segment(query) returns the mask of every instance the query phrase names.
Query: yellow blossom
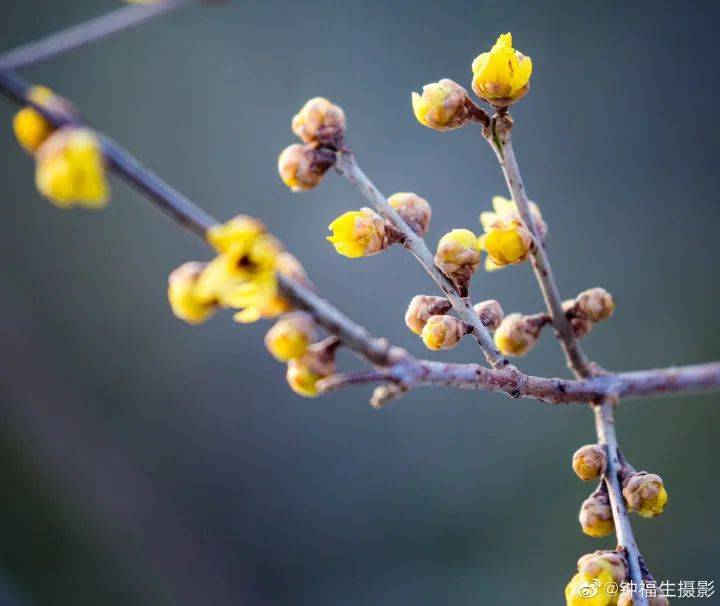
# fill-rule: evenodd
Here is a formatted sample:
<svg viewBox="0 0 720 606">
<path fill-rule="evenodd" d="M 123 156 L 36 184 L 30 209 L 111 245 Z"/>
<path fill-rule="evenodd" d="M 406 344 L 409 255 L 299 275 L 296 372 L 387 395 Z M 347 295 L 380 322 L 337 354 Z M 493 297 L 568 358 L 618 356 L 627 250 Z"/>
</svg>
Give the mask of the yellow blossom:
<svg viewBox="0 0 720 606">
<path fill-rule="evenodd" d="M 99 140 L 90 129 L 67 127 L 56 131 L 38 148 L 36 155 L 36 186 L 40 192 L 58 206 L 66 208 L 78 204 L 86 207 L 97 208 L 104 206 L 108 198 L 109 190 L 105 177 L 104 161 Z"/>
<path fill-rule="evenodd" d="M 414 91 L 411 98 L 413 110 L 416 118 L 422 125 L 441 131 L 451 130 L 464 125 L 468 118 L 468 111 L 466 103 L 467 95 L 465 89 L 450 79 L 444 79 L 438 82 L 428 84 L 423 87 L 422 96 Z"/>
<path fill-rule="evenodd" d="M 267 349 L 278 361 L 286 362 L 294 358 L 299 358 L 305 354 L 309 345 L 315 340 L 315 326 L 313 320 L 307 313 L 299 312 L 281 317 L 265 335 L 265 344 Z"/>
<path fill-rule="evenodd" d="M 32 107 L 28 106 L 23 108 L 16 113 L 13 119 L 13 128 L 15 136 L 21 146 L 29 153 L 34 153 L 37 149 L 47 138 L 53 130 L 52 125 L 36 110 Z M 27 95 L 28 99 L 39 105 L 43 105 L 53 98 L 54 94 L 50 89 L 44 86 L 34 86 L 28 91 Z"/>
<path fill-rule="evenodd" d="M 523 262 L 527 259 L 533 245 L 533 238 L 522 222 L 514 219 L 497 220 L 480 239 L 480 245 L 487 253 L 494 268 Z"/>
<path fill-rule="evenodd" d="M 356 211 L 348 211 L 334 220 L 328 227 L 334 234 L 326 239 L 333 244 L 338 253 L 349 258 L 355 258 L 373 255 L 385 250 L 389 244 L 385 228 L 385 221 L 371 209 L 365 208 Z"/>
<path fill-rule="evenodd" d="M 216 301 L 205 299 L 198 296 L 197 285 L 198 280 L 205 266 L 204 263 L 188 262 L 175 269 L 168 277 L 168 297 L 173 313 L 179 318 L 191 324 L 196 324 L 204 321 L 216 310 Z"/>
<path fill-rule="evenodd" d="M 238 243 L 245 243 L 253 239 L 265 231 L 265 226 L 258 220 L 252 217 L 245 215 L 239 215 L 222 224 L 213 226 L 208 229 L 206 233 L 206 237 L 209 243 L 219 252 L 223 252 Z"/>
<path fill-rule="evenodd" d="M 509 32 L 500 36 L 489 52 L 483 53 L 476 57 L 472 64 L 473 79 L 472 88 L 479 97 L 496 106 L 507 106 L 520 98 L 527 92 L 532 71 L 532 60 L 512 47 L 512 36 Z"/>
</svg>

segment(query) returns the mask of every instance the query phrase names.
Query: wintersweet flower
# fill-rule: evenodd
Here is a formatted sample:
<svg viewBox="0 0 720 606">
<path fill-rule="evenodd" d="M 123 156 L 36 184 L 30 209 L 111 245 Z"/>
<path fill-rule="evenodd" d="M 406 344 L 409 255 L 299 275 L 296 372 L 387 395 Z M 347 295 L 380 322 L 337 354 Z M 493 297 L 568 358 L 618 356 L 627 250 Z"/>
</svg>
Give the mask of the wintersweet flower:
<svg viewBox="0 0 720 606">
<path fill-rule="evenodd" d="M 607 464 L 607 455 L 604 447 L 599 444 L 590 444 L 580 447 L 574 454 L 572 460 L 572 467 L 578 477 L 584 481 L 590 481 L 596 479 L 605 472 Z"/>
<path fill-rule="evenodd" d="M 296 312 L 280 318 L 267 333 L 265 337 L 265 346 L 277 361 L 286 362 L 294 358 L 299 358 L 305 354 L 310 344 L 314 342 L 316 335 L 315 325 L 310 315 L 304 312 Z"/>
<path fill-rule="evenodd" d="M 319 393 L 317 385 L 319 381 L 332 375 L 335 371 L 335 365 L 334 356 L 325 351 L 311 347 L 306 354 L 299 358 L 293 358 L 288 362 L 286 378 L 291 389 L 303 397 L 316 397 Z"/>
<path fill-rule="evenodd" d="M 532 70 L 532 60 L 512 47 L 512 35 L 508 33 L 499 36 L 495 44 L 490 51 L 480 54 L 472 63 L 473 78 L 472 83 L 472 88 L 479 97 L 497 107 L 507 106 L 518 100 L 528 92 Z"/>
<path fill-rule="evenodd" d="M 494 337 L 495 344 L 503 355 L 510 356 L 522 356 L 529 352 L 536 344 L 540 333 L 540 327 L 533 322 L 528 320 L 528 317 L 518 313 L 512 313 L 504 318 L 495 332 Z"/>
<path fill-rule="evenodd" d="M 466 328 L 465 324 L 453 316 L 445 315 L 434 315 L 429 318 L 422 329 L 421 336 L 424 343 L 428 349 L 437 350 L 451 349 L 457 345 L 462 337 L 466 334 Z"/>
<path fill-rule="evenodd" d="M 328 228 L 334 233 L 326 239 L 332 243 L 339 254 L 349 258 L 357 258 L 376 254 L 386 249 L 390 243 L 386 228 L 384 219 L 370 208 L 363 208 L 356 211 L 348 211 L 334 220 Z"/>
<path fill-rule="evenodd" d="M 617 604 L 620 584 L 627 578 L 627 564 L 623 555 L 615 551 L 598 551 L 580 558 L 577 563 L 578 571 L 565 588 L 566 606 L 613 606 Z"/>
<path fill-rule="evenodd" d="M 667 502 L 668 496 L 662 480 L 658 475 L 645 472 L 639 472 L 631 475 L 623 481 L 623 495 L 630 510 L 635 511 L 642 517 L 650 518 L 658 516 L 662 513 Z"/>
<path fill-rule="evenodd" d="M 210 227 L 206 233 L 206 238 L 217 252 L 223 252 L 235 244 L 247 245 L 260 234 L 265 232 L 266 228 L 261 221 L 247 215 L 239 215 L 224 223 Z"/>
<path fill-rule="evenodd" d="M 480 247 L 488 253 L 488 260 L 486 264 L 494 269 L 513 264 L 519 264 L 527 259 L 533 247 L 533 237 L 521 221 L 513 219 L 499 219 L 489 227 L 480 239 Z"/>
<path fill-rule="evenodd" d="M 439 240 L 434 260 L 437 267 L 446 275 L 462 286 L 467 286 L 472 275 L 478 266 L 480 259 L 479 241 L 474 233 L 466 229 L 454 229 L 447 233 Z"/>
<path fill-rule="evenodd" d="M 596 492 L 583 502 L 579 515 L 579 519 L 583 532 L 588 535 L 594 537 L 603 537 L 612 533 L 614 529 L 614 521 L 612 515 L 612 511 L 607 493 L 602 492 Z"/>
<path fill-rule="evenodd" d="M 37 149 L 47 138 L 53 130 L 52 126 L 37 110 L 29 106 L 21 109 L 16 113 L 13 119 L 13 130 L 16 138 L 20 145 L 29 153 L 34 153 Z M 52 90 L 44 86 L 33 86 L 27 93 L 28 99 L 39 105 L 44 105 L 54 97 Z"/>
<path fill-rule="evenodd" d="M 423 87 L 422 96 L 414 91 L 411 98 L 414 114 L 417 120 L 423 125 L 436 130 L 445 131 L 459 128 L 467 122 L 469 115 L 466 103 L 467 93 L 463 87 L 449 79 L 444 79 L 437 82 L 428 84 Z"/>
</svg>

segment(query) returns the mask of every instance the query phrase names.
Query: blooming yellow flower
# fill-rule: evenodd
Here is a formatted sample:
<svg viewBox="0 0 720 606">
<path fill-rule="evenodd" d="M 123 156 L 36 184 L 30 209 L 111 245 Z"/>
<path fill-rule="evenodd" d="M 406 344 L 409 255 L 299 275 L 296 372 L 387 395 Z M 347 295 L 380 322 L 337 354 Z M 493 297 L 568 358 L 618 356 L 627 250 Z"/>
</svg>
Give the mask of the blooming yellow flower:
<svg viewBox="0 0 720 606">
<path fill-rule="evenodd" d="M 532 60 L 512 47 L 512 36 L 509 32 L 500 36 L 489 52 L 483 53 L 476 57 L 472 64 L 473 79 L 472 88 L 479 97 L 496 106 L 506 106 L 518 100 L 527 92 L 532 71 Z"/>
<path fill-rule="evenodd" d="M 348 211 L 334 220 L 328 227 L 334 234 L 326 239 L 331 242 L 338 253 L 349 258 L 355 258 L 373 255 L 385 250 L 389 244 L 386 232 L 384 219 L 370 208 L 363 208 L 357 211 Z"/>
<path fill-rule="evenodd" d="M 211 245 L 219 252 L 223 252 L 232 246 L 239 243 L 246 244 L 255 238 L 260 234 L 266 232 L 265 227 L 262 222 L 252 217 L 245 215 L 239 215 L 222 224 L 213 226 L 208 229 L 206 233 L 206 238 Z"/>
<path fill-rule="evenodd" d="M 422 125 L 441 131 L 452 130 L 464 125 L 468 118 L 468 109 L 466 104 L 467 94 L 464 88 L 453 81 L 448 79 L 444 79 L 438 82 L 428 84 L 423 87 L 422 96 L 414 91 L 411 96 L 413 110 L 416 118 Z"/>
<path fill-rule="evenodd" d="M 492 269 L 501 267 L 511 264 L 517 264 L 526 260 L 533 246 L 533 238 L 522 222 L 513 219 L 497 220 L 480 239 L 480 247 L 486 251 L 491 264 Z"/>
<path fill-rule="evenodd" d="M 175 269 L 168 277 L 168 297 L 173 313 L 179 318 L 191 324 L 196 324 L 204 321 L 216 310 L 216 301 L 198 297 L 197 282 L 205 266 L 205 263 L 188 262 Z"/>
<path fill-rule="evenodd" d="M 23 108 L 16 113 L 13 119 L 13 128 L 15 136 L 20 145 L 29 153 L 34 153 L 37 149 L 47 138 L 53 130 L 52 125 L 36 110 L 32 107 L 27 107 Z M 30 100 L 39 105 L 43 105 L 53 98 L 54 94 L 50 89 L 44 86 L 34 86 L 28 91 L 27 96 Z"/>
<path fill-rule="evenodd" d="M 298 312 L 281 317 L 267 333 L 265 337 L 265 343 L 267 350 L 279 361 L 284 362 L 303 356 L 307 351 L 308 346 L 315 340 L 316 335 L 314 322 L 308 314 L 303 312 Z"/>
<path fill-rule="evenodd" d="M 36 186 L 40 192 L 58 206 L 66 208 L 77 204 L 91 208 L 99 208 L 106 204 L 109 194 L 109 190 L 105 177 L 104 162 L 99 140 L 91 130 L 84 128 L 65 127 L 54 132 L 38 149 L 36 155 Z"/>
</svg>

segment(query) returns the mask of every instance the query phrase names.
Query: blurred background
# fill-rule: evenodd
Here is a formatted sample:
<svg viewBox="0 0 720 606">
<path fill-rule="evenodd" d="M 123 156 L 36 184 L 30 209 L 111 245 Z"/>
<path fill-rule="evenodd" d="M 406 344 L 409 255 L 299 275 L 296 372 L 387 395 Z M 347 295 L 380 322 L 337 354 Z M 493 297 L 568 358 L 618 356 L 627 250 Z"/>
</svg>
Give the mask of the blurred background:
<svg viewBox="0 0 720 606">
<path fill-rule="evenodd" d="M 575 448 L 594 439 L 592 415 L 585 406 L 554 407 L 485 393 L 422 388 L 378 413 L 368 406 L 369 388 L 303 401 L 285 386 L 284 368 L 263 351 L 264 325 L 239 326 L 225 313 L 196 328 L 174 319 L 166 301 L 166 275 L 184 260 L 209 258 L 209 251 L 115 180 L 111 205 L 104 212 L 60 211 L 39 197 L 33 186 L 33 165 L 11 138 L 12 103 L 0 98 L 0 193 L 2 206 L 0 340 L 0 598 L 17 605 L 230 605 L 558 604 L 579 555 L 615 544 L 582 536 L 575 516 L 592 487 L 578 482 L 568 464 Z M 469 86 L 471 60 L 506 30 L 535 64 L 531 93 L 514 109 L 516 149 L 528 189 L 551 226 L 548 245 L 561 290 L 567 297 L 596 284 L 610 289 L 618 304 L 616 315 L 584 340 L 591 357 L 609 369 L 637 369 L 718 359 L 720 127 L 716 118 L 720 63 L 715 46 L 720 9 L 716 2 L 654 3 L 373 2 L 268 0 L 192 7 L 22 73 L 74 100 L 88 118 L 220 219 L 242 212 L 260 216 L 302 261 L 316 284 L 342 309 L 373 332 L 424 356 L 461 361 L 482 359 L 471 338 L 451 353 L 430 354 L 402 322 L 411 295 L 435 292 L 419 266 L 400 249 L 356 262 L 338 256 L 324 239 L 332 217 L 365 204 L 348 184 L 332 174 L 313 192 L 293 196 L 276 177 L 276 157 L 293 139 L 289 119 L 310 96 L 324 95 L 343 106 L 357 159 L 383 192 L 415 191 L 433 204 L 430 244 L 451 227 L 479 229 L 478 214 L 505 187 L 494 157 L 475 128 L 440 134 L 415 123 L 409 93 L 445 76 Z M 718 579 L 720 394 L 624 402 L 617 413 L 621 445 L 634 466 L 662 474 L 671 495 L 666 513 L 655 521 L 633 518 L 638 539 L 656 579 Z M 113 0 L 5 0 L 0 8 L 0 43 L 4 50 L 118 7 Z M 529 265 L 475 276 L 474 298 L 498 298 L 507 311 L 536 312 L 542 306 Z M 549 331 L 520 366 L 529 373 L 568 376 L 558 347 Z"/>
</svg>

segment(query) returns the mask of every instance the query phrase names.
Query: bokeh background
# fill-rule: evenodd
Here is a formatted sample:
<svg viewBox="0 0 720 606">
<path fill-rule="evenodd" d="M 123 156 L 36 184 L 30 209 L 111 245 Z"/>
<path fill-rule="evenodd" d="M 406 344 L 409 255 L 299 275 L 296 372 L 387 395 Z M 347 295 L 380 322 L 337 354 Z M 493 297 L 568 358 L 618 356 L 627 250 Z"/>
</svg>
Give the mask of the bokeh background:
<svg viewBox="0 0 720 606">
<path fill-rule="evenodd" d="M 238 326 L 225 314 L 192 328 L 172 317 L 165 296 L 167 273 L 186 259 L 208 259 L 208 251 L 116 180 L 110 207 L 103 212 L 59 211 L 34 192 L 31 162 L 11 139 L 12 104 L 0 99 L 0 176 L 2 287 L 0 302 L 0 560 L 3 603 L 34 605 L 231 605 L 558 604 L 579 555 L 614 543 L 582 536 L 575 515 L 591 488 L 578 482 L 568 466 L 573 450 L 594 438 L 591 414 L 585 406 L 555 407 L 483 393 L 422 388 L 379 413 L 367 407 L 369 388 L 304 401 L 288 391 L 283 371 L 262 349 L 264 325 Z M 561 289 L 568 296 L 595 284 L 607 287 L 619 302 L 615 317 L 584 340 L 590 355 L 610 369 L 634 369 L 718 359 L 720 128 L 717 118 L 720 59 L 715 49 L 720 7 L 714 2 L 375 2 L 266 0 L 189 8 L 23 73 L 76 101 L 87 117 L 221 219 L 243 211 L 261 217 L 302 260 L 317 285 L 351 317 L 416 353 L 455 361 L 481 359 L 471 339 L 449 354 L 430 355 L 403 325 L 404 306 L 413 294 L 434 292 L 422 270 L 401 249 L 356 262 L 338 256 L 324 239 L 330 219 L 364 203 L 346 182 L 332 175 L 314 192 L 293 196 L 276 177 L 276 156 L 293 139 L 289 118 L 310 96 L 328 96 L 347 110 L 351 146 L 382 192 L 416 191 L 434 204 L 430 242 L 452 227 L 479 229 L 477 215 L 504 186 L 496 161 L 475 128 L 442 134 L 418 126 L 410 111 L 410 91 L 445 76 L 469 85 L 471 60 L 507 30 L 535 63 L 532 92 L 516 109 L 516 148 L 528 188 L 550 224 L 549 249 Z M 671 499 L 665 515 L 654 521 L 634 519 L 639 542 L 657 579 L 717 579 L 720 573 L 718 482 L 720 395 L 702 395 L 627 402 L 618 410 L 619 434 L 626 455 L 638 467 L 663 474 Z M 0 45 L 6 49 L 118 7 L 113 0 L 5 0 L 0 8 Z M 507 311 L 534 312 L 542 305 L 528 266 L 475 277 L 475 298 L 499 298 Z M 530 373 L 567 376 L 558 346 L 549 332 L 521 365 Z"/>
</svg>

